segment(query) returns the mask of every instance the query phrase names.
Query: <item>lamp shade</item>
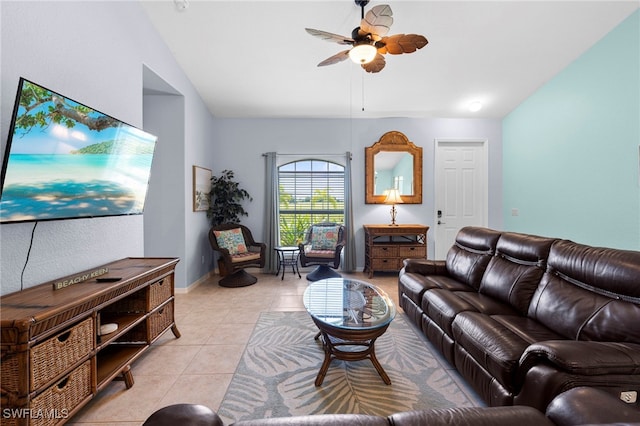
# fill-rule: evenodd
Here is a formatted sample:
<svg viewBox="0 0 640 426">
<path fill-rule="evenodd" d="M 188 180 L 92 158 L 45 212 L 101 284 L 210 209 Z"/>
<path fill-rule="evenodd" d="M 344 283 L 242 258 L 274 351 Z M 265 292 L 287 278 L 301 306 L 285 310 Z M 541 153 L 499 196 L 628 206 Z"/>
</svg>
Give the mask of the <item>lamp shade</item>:
<svg viewBox="0 0 640 426">
<path fill-rule="evenodd" d="M 386 197 L 384 201 L 385 204 L 399 204 L 403 203 L 403 202 L 398 189 L 391 189 L 387 191 Z"/>
<path fill-rule="evenodd" d="M 350 50 L 348 54 L 352 61 L 357 64 L 366 64 L 370 62 L 376 57 L 377 51 L 376 47 L 370 44 L 366 43 L 357 44 Z"/>
</svg>

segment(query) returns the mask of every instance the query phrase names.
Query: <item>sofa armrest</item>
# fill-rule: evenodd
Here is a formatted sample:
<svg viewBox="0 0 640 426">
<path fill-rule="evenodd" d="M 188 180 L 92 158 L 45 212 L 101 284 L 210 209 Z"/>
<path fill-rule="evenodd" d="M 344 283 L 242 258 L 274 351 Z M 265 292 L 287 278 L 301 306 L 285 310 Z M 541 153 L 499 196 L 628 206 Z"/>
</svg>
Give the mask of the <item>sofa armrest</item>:
<svg viewBox="0 0 640 426">
<path fill-rule="evenodd" d="M 480 426 L 511 426 L 515 425 L 522 426 L 541 426 L 553 424 L 539 411 L 534 408 L 521 406 L 515 407 L 468 407 L 446 408 L 435 408 L 428 410 L 409 411 L 391 414 L 389 418 L 389 423 L 394 426 L 420 426 L 424 425 L 435 426 L 469 425 Z"/>
<path fill-rule="evenodd" d="M 561 370 L 574 374 L 589 376 L 609 374 L 640 374 L 640 345 L 629 343 L 558 340 L 549 340 L 530 345 L 521 356 L 519 372 L 523 376 L 529 368 L 540 363 L 552 364 Z"/>
<path fill-rule="evenodd" d="M 406 259 L 403 261 L 405 273 L 415 273 L 423 275 L 448 275 L 445 260 L 413 259 Z"/>
<path fill-rule="evenodd" d="M 539 411 L 534 408 L 528 407 L 460 407 L 456 408 L 437 408 L 426 410 L 409 411 L 391 414 L 388 422 L 393 426 L 420 426 L 424 425 L 435 426 L 468 425 L 481 426 L 510 426 L 514 425 L 523 426 L 541 426 L 553 424 Z"/>
<path fill-rule="evenodd" d="M 640 411 L 603 390 L 589 387 L 576 387 L 560 394 L 553 399 L 546 409 L 546 416 L 557 425 L 567 426 L 589 424 L 622 423 L 626 424 L 634 422 L 640 422 Z"/>
<path fill-rule="evenodd" d="M 206 406 L 197 404 L 181 403 L 164 407 L 156 411 L 146 419 L 143 426 L 165 426 L 186 425 L 199 426 L 197 425 L 220 426 L 225 426 L 219 415 Z"/>
</svg>

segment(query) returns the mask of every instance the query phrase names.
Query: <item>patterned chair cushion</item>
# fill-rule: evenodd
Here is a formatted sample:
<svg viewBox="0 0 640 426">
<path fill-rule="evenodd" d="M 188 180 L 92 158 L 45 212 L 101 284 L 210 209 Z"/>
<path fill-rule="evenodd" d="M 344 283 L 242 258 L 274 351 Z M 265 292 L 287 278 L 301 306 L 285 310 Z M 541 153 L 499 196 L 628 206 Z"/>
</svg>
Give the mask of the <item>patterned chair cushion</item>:
<svg viewBox="0 0 640 426">
<path fill-rule="evenodd" d="M 237 254 L 231 256 L 231 262 L 233 263 L 244 262 L 252 260 L 256 260 L 260 259 L 260 252 L 251 252 L 250 251 L 246 252 Z"/>
<path fill-rule="evenodd" d="M 326 258 L 331 259 L 335 257 L 336 253 L 335 249 L 331 250 L 315 250 L 311 247 L 307 248 L 305 248 L 305 254 L 307 257 L 320 258 Z"/>
<path fill-rule="evenodd" d="M 311 240 L 312 250 L 335 250 L 337 245 L 338 241 L 339 226 L 313 226 Z"/>
<path fill-rule="evenodd" d="M 240 228 L 236 228 L 228 230 L 220 231 L 214 231 L 215 236 L 219 247 L 228 249 L 231 256 L 233 255 L 245 253 L 248 251 L 242 232 Z"/>
</svg>

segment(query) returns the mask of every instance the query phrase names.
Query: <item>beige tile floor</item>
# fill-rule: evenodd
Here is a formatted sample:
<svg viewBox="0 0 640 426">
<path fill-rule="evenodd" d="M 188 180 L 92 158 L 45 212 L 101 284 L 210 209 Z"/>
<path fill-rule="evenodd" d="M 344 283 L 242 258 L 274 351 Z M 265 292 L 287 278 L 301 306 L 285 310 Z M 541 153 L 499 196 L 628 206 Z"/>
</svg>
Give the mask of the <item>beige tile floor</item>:
<svg viewBox="0 0 640 426">
<path fill-rule="evenodd" d="M 288 271 L 284 277 L 260 273 L 255 270 L 249 270 L 259 278 L 257 285 L 241 288 L 224 288 L 217 285 L 219 277 L 214 276 L 188 293 L 176 294 L 175 319 L 182 336 L 177 340 L 169 330 L 131 366 L 135 384 L 128 391 L 121 380 L 112 382 L 67 423 L 85 426 L 138 426 L 157 409 L 176 403 L 195 403 L 218 409 L 260 313 L 267 311 L 290 311 L 303 310 L 302 295 L 308 284 L 303 275 L 309 271 L 302 270 L 302 279 Z M 397 274 L 376 274 L 371 280 L 362 272 L 342 275 L 371 282 L 385 290 L 397 305 Z M 481 404 L 475 395 L 457 378 L 472 400 Z M 443 360 L 444 368 L 451 369 Z"/>
</svg>

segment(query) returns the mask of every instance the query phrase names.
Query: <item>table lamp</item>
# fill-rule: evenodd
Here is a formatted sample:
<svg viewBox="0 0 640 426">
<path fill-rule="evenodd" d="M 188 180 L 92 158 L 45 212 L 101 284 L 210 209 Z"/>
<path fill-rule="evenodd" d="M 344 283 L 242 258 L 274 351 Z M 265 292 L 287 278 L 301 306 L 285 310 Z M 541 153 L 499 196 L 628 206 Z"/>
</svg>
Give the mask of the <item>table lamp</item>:
<svg viewBox="0 0 640 426">
<path fill-rule="evenodd" d="M 398 189 L 391 189 L 387 191 L 386 197 L 384 201 L 385 204 L 392 204 L 391 213 L 391 224 L 388 226 L 397 226 L 396 222 L 396 218 L 397 212 L 395 205 L 398 204 L 403 203 Z"/>
</svg>

